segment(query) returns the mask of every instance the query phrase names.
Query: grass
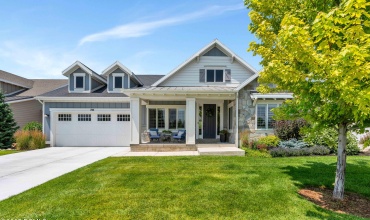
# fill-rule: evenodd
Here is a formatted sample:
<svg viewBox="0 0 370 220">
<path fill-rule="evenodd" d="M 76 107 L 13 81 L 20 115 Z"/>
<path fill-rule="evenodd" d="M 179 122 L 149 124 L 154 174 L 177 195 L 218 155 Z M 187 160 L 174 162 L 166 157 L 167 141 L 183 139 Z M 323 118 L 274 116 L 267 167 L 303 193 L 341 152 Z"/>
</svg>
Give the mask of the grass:
<svg viewBox="0 0 370 220">
<path fill-rule="evenodd" d="M 304 186 L 323 186 L 331 188 L 334 180 L 336 157 L 329 156 L 323 157 L 265 158 L 231 157 L 203 157 L 134 157 L 108 158 L 92 164 L 55 179 L 23 193 L 0 202 L 0 219 L 37 219 L 191 219 L 361 219 L 359 217 L 327 211 L 307 201 L 297 194 L 298 189 Z M 346 182 L 346 190 L 358 193 L 370 198 L 370 157 L 363 157 L 357 156 L 348 158 Z"/>
<path fill-rule="evenodd" d="M 21 151 L 16 150 L 0 150 L 0 156 L 6 155 L 14 153 L 17 153 Z"/>
</svg>

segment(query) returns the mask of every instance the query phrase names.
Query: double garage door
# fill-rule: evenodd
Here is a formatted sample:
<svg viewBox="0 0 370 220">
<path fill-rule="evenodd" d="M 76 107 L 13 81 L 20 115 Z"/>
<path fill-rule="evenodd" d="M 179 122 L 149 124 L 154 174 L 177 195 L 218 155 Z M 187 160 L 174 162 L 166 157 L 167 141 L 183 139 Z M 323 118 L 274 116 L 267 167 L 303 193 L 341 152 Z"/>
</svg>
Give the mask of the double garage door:
<svg viewBox="0 0 370 220">
<path fill-rule="evenodd" d="M 125 112 L 112 112 L 106 111 L 102 112 L 86 111 L 82 111 L 80 112 L 58 112 L 54 114 L 54 142 L 56 147 L 71 146 L 130 146 L 130 116 L 129 111 Z"/>
</svg>

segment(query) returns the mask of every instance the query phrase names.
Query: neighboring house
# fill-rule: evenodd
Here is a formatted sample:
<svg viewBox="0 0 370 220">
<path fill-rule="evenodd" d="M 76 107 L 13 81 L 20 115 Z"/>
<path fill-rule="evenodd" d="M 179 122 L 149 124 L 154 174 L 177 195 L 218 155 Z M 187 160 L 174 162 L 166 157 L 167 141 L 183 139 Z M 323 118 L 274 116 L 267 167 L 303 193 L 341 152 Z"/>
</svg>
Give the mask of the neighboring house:
<svg viewBox="0 0 370 220">
<path fill-rule="evenodd" d="M 5 96 L 5 102 L 9 104 L 13 112 L 15 120 L 20 128 L 24 128 L 22 127 L 29 122 L 33 121 L 42 122 L 42 106 L 39 101 L 35 99 L 35 95 L 36 96 L 55 89 L 62 86 L 67 84 L 67 80 L 61 79 L 27 79 L 4 71 L 0 70 L 0 90 Z"/>
<path fill-rule="evenodd" d="M 43 124 L 44 132 L 51 146 L 127 146 L 141 144 L 141 136 L 144 131 L 151 128 L 156 128 L 160 130 L 186 130 L 186 144 L 191 145 L 196 144 L 198 139 L 218 139 L 220 130 L 227 129 L 231 135 L 228 142 L 238 144 L 239 132 L 246 129 L 250 131 L 252 136 L 260 136 L 273 132 L 271 110 L 293 95 L 289 94 L 260 94 L 256 92 L 258 72 L 219 41 L 214 40 L 182 64 L 165 76 L 157 75 L 136 75 L 121 63 L 115 62 L 100 74 L 97 73 L 78 61 L 63 71 L 63 75 L 68 77 L 68 85 L 37 97 L 43 104 L 43 111 L 44 117 Z"/>
</svg>

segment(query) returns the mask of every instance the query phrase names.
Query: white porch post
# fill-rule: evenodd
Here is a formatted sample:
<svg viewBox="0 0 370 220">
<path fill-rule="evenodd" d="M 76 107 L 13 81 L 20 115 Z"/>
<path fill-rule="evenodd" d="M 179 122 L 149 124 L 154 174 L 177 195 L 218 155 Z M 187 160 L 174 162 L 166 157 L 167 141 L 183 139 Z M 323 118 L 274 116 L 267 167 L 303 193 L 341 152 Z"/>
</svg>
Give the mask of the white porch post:
<svg viewBox="0 0 370 220">
<path fill-rule="evenodd" d="M 131 126 L 131 137 L 130 144 L 140 144 L 141 132 L 141 102 L 140 98 L 130 98 L 130 110 L 131 118 L 130 122 Z"/>
<path fill-rule="evenodd" d="M 193 145 L 195 144 L 196 136 L 196 131 L 195 133 L 196 127 L 195 121 L 196 119 L 196 99 L 194 98 L 186 98 L 186 140 L 186 144 L 190 144 Z"/>
</svg>

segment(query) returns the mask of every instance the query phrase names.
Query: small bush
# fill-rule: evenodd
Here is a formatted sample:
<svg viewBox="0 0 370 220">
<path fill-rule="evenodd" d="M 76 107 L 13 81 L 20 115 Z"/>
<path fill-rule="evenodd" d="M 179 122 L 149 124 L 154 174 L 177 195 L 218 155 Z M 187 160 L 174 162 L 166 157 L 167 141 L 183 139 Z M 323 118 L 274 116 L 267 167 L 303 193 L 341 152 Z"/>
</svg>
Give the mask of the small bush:
<svg viewBox="0 0 370 220">
<path fill-rule="evenodd" d="M 241 134 L 239 135 L 240 137 L 241 147 L 245 148 L 249 147 L 249 131 L 245 130 L 239 133 Z"/>
<path fill-rule="evenodd" d="M 260 144 L 265 145 L 268 147 L 277 147 L 279 143 L 280 139 L 277 136 L 273 135 L 269 135 L 264 137 L 259 138 L 257 142 L 259 146 Z"/>
<path fill-rule="evenodd" d="M 267 158 L 271 158 L 271 156 L 268 151 L 252 150 L 254 149 L 247 148 L 243 148 L 241 149 L 245 150 L 245 156 L 248 157 L 252 157 Z"/>
<path fill-rule="evenodd" d="M 363 136 L 360 138 L 359 143 L 364 145 L 364 148 L 370 146 L 370 132 L 368 133 L 367 133 Z"/>
<path fill-rule="evenodd" d="M 30 150 L 44 148 L 45 146 L 45 141 L 46 139 L 43 133 L 39 131 L 35 130 L 31 130 L 33 131 L 17 131 L 14 136 L 14 137 L 16 141 L 16 149 L 19 150 Z"/>
<path fill-rule="evenodd" d="M 274 130 L 276 136 L 282 140 L 297 139 L 301 139 L 301 132 L 300 132 L 302 128 L 308 126 L 308 123 L 303 119 L 298 119 L 294 120 L 284 120 L 276 121 L 274 125 L 275 125 Z"/>
<path fill-rule="evenodd" d="M 330 149 L 328 147 L 324 146 L 314 146 L 310 148 L 310 149 L 312 153 L 312 155 L 326 155 L 330 154 Z"/>
<path fill-rule="evenodd" d="M 42 124 L 38 122 L 30 122 L 26 124 L 23 128 L 24 131 L 42 131 Z"/>
<path fill-rule="evenodd" d="M 280 141 L 279 145 L 278 146 L 282 148 L 291 148 L 298 149 L 310 146 L 306 143 L 306 142 L 295 139 L 289 139 L 291 140 L 284 141 Z"/>
</svg>

